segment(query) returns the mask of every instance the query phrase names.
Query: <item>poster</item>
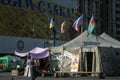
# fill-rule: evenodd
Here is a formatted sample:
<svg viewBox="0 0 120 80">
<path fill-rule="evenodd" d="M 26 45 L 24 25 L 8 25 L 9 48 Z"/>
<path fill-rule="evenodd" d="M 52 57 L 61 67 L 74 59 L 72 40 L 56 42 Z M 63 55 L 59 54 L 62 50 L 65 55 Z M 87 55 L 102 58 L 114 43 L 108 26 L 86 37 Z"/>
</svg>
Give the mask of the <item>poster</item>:
<svg viewBox="0 0 120 80">
<path fill-rule="evenodd" d="M 73 58 L 72 57 L 71 68 L 71 72 L 78 72 L 79 66 L 79 55 L 78 54 L 76 55 L 73 54 L 72 56 Z"/>
</svg>

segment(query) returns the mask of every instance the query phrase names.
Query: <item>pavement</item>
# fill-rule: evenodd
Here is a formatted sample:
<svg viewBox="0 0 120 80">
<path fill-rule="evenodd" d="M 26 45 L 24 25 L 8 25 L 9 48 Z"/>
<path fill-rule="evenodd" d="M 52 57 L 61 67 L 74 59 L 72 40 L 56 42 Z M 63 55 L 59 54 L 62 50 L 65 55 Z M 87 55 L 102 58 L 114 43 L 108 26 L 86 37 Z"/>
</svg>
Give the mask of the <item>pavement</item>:
<svg viewBox="0 0 120 80">
<path fill-rule="evenodd" d="M 107 77 L 104 79 L 100 79 L 93 77 L 80 77 L 82 76 L 76 77 L 67 77 L 55 78 L 51 76 L 52 77 L 48 76 L 44 77 L 39 76 L 34 80 L 120 80 L 120 77 Z M 13 76 L 12 77 L 11 72 L 0 72 L 0 80 L 31 80 L 31 78 L 27 77 L 22 76 L 24 75 Z"/>
</svg>

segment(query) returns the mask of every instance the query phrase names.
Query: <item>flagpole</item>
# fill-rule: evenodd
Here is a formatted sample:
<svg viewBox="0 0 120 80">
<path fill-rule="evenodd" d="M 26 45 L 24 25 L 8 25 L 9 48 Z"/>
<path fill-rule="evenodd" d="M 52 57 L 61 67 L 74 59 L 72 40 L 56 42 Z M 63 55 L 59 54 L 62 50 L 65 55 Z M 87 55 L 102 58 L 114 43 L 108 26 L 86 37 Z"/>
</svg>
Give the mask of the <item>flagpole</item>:
<svg viewBox="0 0 120 80">
<path fill-rule="evenodd" d="M 62 37 L 63 43 L 64 45 L 64 33 L 62 33 Z"/>
<path fill-rule="evenodd" d="M 56 30 L 54 24 L 55 26 L 54 21 L 54 19 L 52 17 L 50 21 L 50 27 L 49 25 L 50 31 L 50 39 L 53 40 L 53 46 L 55 46 L 56 33 Z"/>
<path fill-rule="evenodd" d="M 54 46 L 55 46 L 56 36 L 56 29 L 53 27 L 54 39 L 53 38 L 54 42 Z"/>
<path fill-rule="evenodd" d="M 81 24 L 81 33 L 83 32 L 83 25 L 84 25 L 84 21 L 82 22 L 82 24 Z M 83 17 L 85 16 L 82 13 Z M 83 20 L 85 20 L 83 19 Z"/>
<path fill-rule="evenodd" d="M 83 30 L 83 26 L 81 26 L 81 34 Z"/>
</svg>

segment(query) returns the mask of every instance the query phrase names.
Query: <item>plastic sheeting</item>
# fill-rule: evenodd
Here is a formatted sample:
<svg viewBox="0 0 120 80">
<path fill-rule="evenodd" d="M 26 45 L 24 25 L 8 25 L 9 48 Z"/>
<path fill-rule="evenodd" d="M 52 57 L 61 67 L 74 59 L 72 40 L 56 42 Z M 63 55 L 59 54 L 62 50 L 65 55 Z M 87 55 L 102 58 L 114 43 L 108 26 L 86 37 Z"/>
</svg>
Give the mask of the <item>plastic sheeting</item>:
<svg viewBox="0 0 120 80">
<path fill-rule="evenodd" d="M 32 50 L 25 53 L 20 53 L 16 51 L 15 50 L 15 55 L 22 57 L 29 56 L 29 54 L 31 58 L 37 58 L 41 59 L 49 56 L 49 53 L 48 48 L 41 48 L 37 47 L 33 49 Z"/>
</svg>

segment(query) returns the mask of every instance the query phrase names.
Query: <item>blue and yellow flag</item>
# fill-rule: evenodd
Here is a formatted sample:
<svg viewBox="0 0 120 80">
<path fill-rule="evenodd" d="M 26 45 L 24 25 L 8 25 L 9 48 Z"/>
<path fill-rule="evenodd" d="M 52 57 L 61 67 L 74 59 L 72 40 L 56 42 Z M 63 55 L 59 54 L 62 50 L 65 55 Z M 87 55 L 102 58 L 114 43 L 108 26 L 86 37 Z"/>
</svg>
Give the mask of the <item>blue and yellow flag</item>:
<svg viewBox="0 0 120 80">
<path fill-rule="evenodd" d="M 51 18 L 50 23 L 50 24 L 49 28 L 52 29 L 53 28 L 55 23 L 53 18 Z"/>
</svg>

